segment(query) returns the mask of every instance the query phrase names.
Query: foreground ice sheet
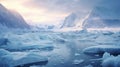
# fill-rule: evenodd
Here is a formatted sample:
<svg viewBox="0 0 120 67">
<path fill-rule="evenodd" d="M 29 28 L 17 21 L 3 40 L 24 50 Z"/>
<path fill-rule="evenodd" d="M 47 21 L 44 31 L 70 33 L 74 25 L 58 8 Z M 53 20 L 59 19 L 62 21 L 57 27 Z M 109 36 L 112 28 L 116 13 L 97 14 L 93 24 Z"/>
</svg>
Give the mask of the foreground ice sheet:
<svg viewBox="0 0 120 67">
<path fill-rule="evenodd" d="M 27 67 L 33 65 L 43 65 L 47 63 L 48 61 L 49 60 L 45 57 L 32 53 L 21 52 L 11 53 L 9 51 L 2 49 L 0 49 L 0 66 L 3 67 L 11 67 L 18 66 Z"/>
</svg>

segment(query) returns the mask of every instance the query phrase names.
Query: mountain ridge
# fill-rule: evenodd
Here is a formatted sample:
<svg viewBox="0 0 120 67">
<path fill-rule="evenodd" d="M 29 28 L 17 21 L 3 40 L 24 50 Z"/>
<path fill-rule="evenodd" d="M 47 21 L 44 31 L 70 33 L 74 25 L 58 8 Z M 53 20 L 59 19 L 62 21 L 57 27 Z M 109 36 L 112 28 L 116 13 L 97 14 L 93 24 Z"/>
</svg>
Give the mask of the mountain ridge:
<svg viewBox="0 0 120 67">
<path fill-rule="evenodd" d="M 1 4 L 0 5 L 0 24 L 9 28 L 30 28 L 30 27 L 26 22 L 24 19 L 18 12 L 9 10 Z"/>
</svg>

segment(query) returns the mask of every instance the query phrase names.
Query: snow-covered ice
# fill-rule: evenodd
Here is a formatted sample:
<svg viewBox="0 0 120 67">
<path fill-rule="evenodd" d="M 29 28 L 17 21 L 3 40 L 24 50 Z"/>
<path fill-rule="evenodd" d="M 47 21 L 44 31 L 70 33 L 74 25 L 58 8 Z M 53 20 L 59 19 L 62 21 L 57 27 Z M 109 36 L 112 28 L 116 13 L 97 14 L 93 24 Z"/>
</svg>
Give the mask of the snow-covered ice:
<svg viewBox="0 0 120 67">
<path fill-rule="evenodd" d="M 2 49 L 0 49 L 0 66 L 4 67 L 9 67 L 18 66 L 22 66 L 20 65 L 25 66 L 38 65 L 43 65 L 47 63 L 48 61 L 49 60 L 45 57 L 41 56 L 37 54 L 32 53 L 22 52 L 10 53 L 9 51 Z M 6 66 L 6 65 L 7 65 L 8 66 Z"/>
<path fill-rule="evenodd" d="M 64 67 L 68 66 L 68 67 L 72 66 L 72 67 L 76 66 L 76 67 L 89 65 L 89 64 L 96 67 L 96 65 L 100 65 L 102 63 L 98 61 L 100 60 L 90 60 L 93 59 L 99 58 L 99 53 L 103 52 L 101 53 L 107 52 L 113 54 L 119 54 L 120 52 L 117 50 L 120 50 L 119 43 L 120 39 L 119 37 L 120 33 L 119 32 L 101 31 L 92 31 L 84 30 L 78 31 L 79 30 L 75 31 L 59 32 L 43 32 L 29 31 L 24 32 L 20 31 L 8 32 L 4 34 L 1 33 L 0 39 L 1 57 L 5 57 L 0 59 L 5 59 L 5 64 L 3 64 L 1 61 L 1 65 L 6 65 L 8 65 L 4 67 L 7 67 L 11 65 L 17 66 L 22 65 L 27 65 L 39 67 L 39 64 L 42 65 L 42 61 L 44 60 L 43 65 L 45 65 L 47 67 L 55 67 L 53 66 L 60 67 Z M 92 57 L 85 54 L 84 53 L 91 53 L 96 55 L 97 56 Z M 13 61 L 11 62 L 6 62 L 8 61 Z M 108 45 L 103 45 L 106 44 Z M 83 52 L 82 51 L 83 49 Z M 35 64 L 37 65 L 34 65 Z"/>
<path fill-rule="evenodd" d="M 102 63 L 102 67 L 120 67 L 120 55 L 116 56 L 111 55 L 108 53 L 106 53 L 104 54 L 102 59 L 103 59 Z"/>
<path fill-rule="evenodd" d="M 91 65 L 86 65 L 88 66 L 84 66 L 87 67 L 94 67 Z"/>
<path fill-rule="evenodd" d="M 105 54 L 103 53 L 107 52 L 114 55 L 120 54 L 120 46 L 114 45 L 98 45 L 96 46 L 92 46 L 84 49 L 83 52 L 86 54 L 94 54 L 92 55 L 99 54 Z"/>
<path fill-rule="evenodd" d="M 78 60 L 74 60 L 73 63 L 74 64 L 76 65 L 84 62 L 84 60 L 82 59 Z"/>
</svg>

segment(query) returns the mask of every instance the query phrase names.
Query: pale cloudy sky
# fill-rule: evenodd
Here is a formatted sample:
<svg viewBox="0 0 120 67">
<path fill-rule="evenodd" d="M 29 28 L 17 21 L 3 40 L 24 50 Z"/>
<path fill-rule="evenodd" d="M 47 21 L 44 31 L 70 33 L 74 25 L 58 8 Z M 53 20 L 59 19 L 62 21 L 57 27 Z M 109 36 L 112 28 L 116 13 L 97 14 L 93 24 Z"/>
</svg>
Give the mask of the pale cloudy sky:
<svg viewBox="0 0 120 67">
<path fill-rule="evenodd" d="M 71 13 L 80 10 L 78 11 L 85 12 L 86 12 L 90 10 L 99 0 L 89 0 L 91 1 L 87 0 L 1 0 L 1 2 L 6 8 L 15 10 L 19 12 L 25 19 L 28 23 L 37 24 L 43 23 L 46 24 L 46 23 L 49 24 L 55 24 L 63 20 L 64 20 L 65 17 Z"/>
</svg>

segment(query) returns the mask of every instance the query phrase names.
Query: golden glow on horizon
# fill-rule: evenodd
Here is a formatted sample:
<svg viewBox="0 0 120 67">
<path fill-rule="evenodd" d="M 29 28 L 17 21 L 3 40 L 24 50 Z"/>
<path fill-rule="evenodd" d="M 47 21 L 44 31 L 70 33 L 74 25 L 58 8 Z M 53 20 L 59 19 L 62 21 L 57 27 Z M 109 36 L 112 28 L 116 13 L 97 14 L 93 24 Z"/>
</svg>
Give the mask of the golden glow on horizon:
<svg viewBox="0 0 120 67">
<path fill-rule="evenodd" d="M 45 23 L 51 24 L 51 23 L 55 24 L 54 23 L 59 21 L 63 19 L 65 19 L 63 18 L 69 14 L 59 12 L 55 13 L 57 12 L 53 12 L 47 11 L 47 9 L 40 7 L 39 8 L 26 6 L 24 4 L 30 0 L 18 0 L 20 1 L 14 0 L 2 0 L 1 2 L 6 8 L 18 11 L 24 18 L 27 22 L 32 24 Z"/>
</svg>

